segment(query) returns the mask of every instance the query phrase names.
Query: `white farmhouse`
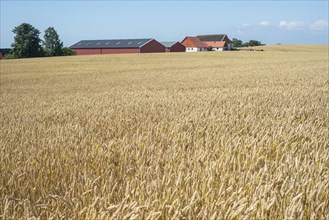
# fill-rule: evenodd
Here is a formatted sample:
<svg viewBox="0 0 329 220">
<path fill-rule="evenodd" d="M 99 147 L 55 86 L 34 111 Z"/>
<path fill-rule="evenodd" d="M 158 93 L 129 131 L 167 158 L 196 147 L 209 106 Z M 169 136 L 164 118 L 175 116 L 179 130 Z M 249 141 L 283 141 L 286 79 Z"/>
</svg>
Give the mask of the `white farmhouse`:
<svg viewBox="0 0 329 220">
<path fill-rule="evenodd" d="M 230 50 L 234 47 L 233 46 L 231 41 L 226 34 L 219 34 L 215 35 L 199 35 L 195 37 L 186 37 L 182 42 L 182 43 L 186 48 L 186 52 L 192 52 L 207 51 L 207 48 L 212 48 L 212 50 L 217 51 Z"/>
</svg>

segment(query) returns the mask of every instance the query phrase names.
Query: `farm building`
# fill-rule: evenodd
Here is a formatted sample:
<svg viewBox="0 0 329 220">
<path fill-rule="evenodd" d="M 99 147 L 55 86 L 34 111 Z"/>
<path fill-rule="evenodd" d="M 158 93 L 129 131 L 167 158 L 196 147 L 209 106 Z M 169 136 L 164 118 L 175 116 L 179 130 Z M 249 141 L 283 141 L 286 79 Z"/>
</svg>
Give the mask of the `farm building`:
<svg viewBox="0 0 329 220">
<path fill-rule="evenodd" d="M 75 44 L 70 47 L 74 52 L 75 50 L 76 55 L 81 55 L 102 54 L 108 54 L 131 53 L 144 53 L 161 52 L 165 52 L 165 46 L 161 44 L 157 41 L 153 39 L 150 38 L 146 39 L 129 39 L 107 40 L 83 40 Z"/>
<path fill-rule="evenodd" d="M 182 42 L 182 43 L 186 48 L 186 52 L 194 52 L 207 51 L 207 44 L 203 43 L 199 38 L 195 37 L 186 37 Z"/>
<path fill-rule="evenodd" d="M 185 52 L 186 48 L 184 45 L 179 42 L 159 42 L 166 47 L 166 52 Z"/>
<path fill-rule="evenodd" d="M 220 34 L 216 35 L 199 35 L 196 37 L 200 39 L 200 40 L 208 45 L 208 47 L 210 46 L 216 51 L 230 50 L 233 48 L 231 40 L 230 40 L 226 34 Z"/>
<path fill-rule="evenodd" d="M 3 48 L 5 49 L 0 49 L 0 60 L 3 60 L 5 55 L 9 53 L 11 49 L 7 48 Z"/>
<path fill-rule="evenodd" d="M 186 37 L 182 42 L 183 45 L 186 46 L 186 52 L 192 52 L 207 51 L 207 48 L 212 47 L 213 50 L 216 51 L 230 50 L 233 48 L 231 40 L 224 34 L 221 34 L 217 35 L 199 35 L 195 37 Z"/>
</svg>

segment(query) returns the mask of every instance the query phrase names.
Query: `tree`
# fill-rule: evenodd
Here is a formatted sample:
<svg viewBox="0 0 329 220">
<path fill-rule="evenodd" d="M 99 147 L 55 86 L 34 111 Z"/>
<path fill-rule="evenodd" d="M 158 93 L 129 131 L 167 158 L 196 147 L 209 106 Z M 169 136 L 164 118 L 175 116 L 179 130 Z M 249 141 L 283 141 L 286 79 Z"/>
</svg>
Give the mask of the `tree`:
<svg viewBox="0 0 329 220">
<path fill-rule="evenodd" d="M 9 53 L 4 55 L 4 59 L 15 59 L 16 58 L 13 54 Z"/>
<path fill-rule="evenodd" d="M 249 47 L 249 42 L 244 42 L 242 45 L 242 47 Z"/>
<path fill-rule="evenodd" d="M 233 47 L 242 47 L 243 46 L 243 42 L 240 40 L 236 38 L 233 38 L 232 41 Z"/>
<path fill-rule="evenodd" d="M 207 47 L 207 51 L 213 51 L 213 47 L 212 46 L 208 46 L 210 47 Z"/>
<path fill-rule="evenodd" d="M 262 45 L 260 41 L 254 40 L 250 40 L 248 44 L 250 46 L 258 46 Z"/>
<path fill-rule="evenodd" d="M 75 55 L 75 52 L 69 48 L 67 47 L 63 47 L 62 50 L 62 55 L 64 56 L 68 56 Z"/>
<path fill-rule="evenodd" d="M 55 27 L 49 27 L 45 30 L 44 39 L 44 48 L 46 56 L 59 56 L 63 55 L 63 50 L 62 52 L 63 46 L 63 44 L 60 39 L 59 36 L 54 28 Z"/>
<path fill-rule="evenodd" d="M 35 28 L 31 25 L 27 23 L 22 23 L 22 24 L 18 26 L 13 29 L 13 33 L 17 35 L 14 38 L 14 43 L 10 46 L 12 46 L 12 55 L 17 58 L 39 57 L 43 56 L 43 50 L 41 44 L 42 40 L 39 38 L 39 34 L 40 34 L 39 30 Z"/>
<path fill-rule="evenodd" d="M 254 40 L 249 40 L 248 42 L 244 42 L 236 38 L 233 38 L 232 41 L 233 47 L 237 48 L 238 47 L 246 47 L 259 46 L 264 45 L 266 44 L 262 44 L 260 41 Z"/>
</svg>

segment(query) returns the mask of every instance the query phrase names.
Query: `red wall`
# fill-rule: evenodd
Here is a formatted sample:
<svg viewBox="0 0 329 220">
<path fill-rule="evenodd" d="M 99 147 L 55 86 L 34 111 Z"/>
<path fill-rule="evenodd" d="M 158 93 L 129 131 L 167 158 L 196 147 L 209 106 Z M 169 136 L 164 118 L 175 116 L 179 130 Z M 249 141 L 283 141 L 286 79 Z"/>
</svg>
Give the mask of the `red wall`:
<svg viewBox="0 0 329 220">
<path fill-rule="evenodd" d="M 228 37 L 226 35 L 223 40 L 224 41 L 228 44 L 229 42 L 230 44 L 230 41 Z"/>
<path fill-rule="evenodd" d="M 118 48 L 114 49 L 71 49 L 76 52 L 76 55 L 84 55 L 101 54 L 111 54 L 128 53 L 139 53 L 139 49 L 135 48 Z"/>
<path fill-rule="evenodd" d="M 140 52 L 143 53 L 161 52 L 165 52 L 166 51 L 166 47 L 155 40 L 151 40 L 151 41 L 145 44 L 145 45 L 140 48 Z"/>
<path fill-rule="evenodd" d="M 102 49 L 102 54 L 113 54 L 128 53 L 139 53 L 139 49 L 137 48 L 119 48 L 115 49 Z"/>
<path fill-rule="evenodd" d="M 76 55 L 88 55 L 97 54 L 101 54 L 101 49 L 73 49 L 71 50 L 75 51 Z"/>
<path fill-rule="evenodd" d="M 186 48 L 184 45 L 178 42 L 171 47 L 169 52 L 185 52 Z"/>
</svg>

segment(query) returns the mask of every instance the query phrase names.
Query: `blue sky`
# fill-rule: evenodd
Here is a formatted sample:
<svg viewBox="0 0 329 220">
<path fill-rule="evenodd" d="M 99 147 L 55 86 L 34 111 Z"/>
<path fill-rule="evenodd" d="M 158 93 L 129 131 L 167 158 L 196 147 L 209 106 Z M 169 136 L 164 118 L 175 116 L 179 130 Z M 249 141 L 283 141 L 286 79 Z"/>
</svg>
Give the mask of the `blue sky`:
<svg viewBox="0 0 329 220">
<path fill-rule="evenodd" d="M 21 1 L 1 0 L 0 43 L 1 48 L 10 47 L 14 37 L 13 28 L 26 21 L 41 31 L 40 37 L 43 38 L 44 30 L 51 25 L 56 29 L 65 46 L 70 46 L 80 40 L 103 39 L 152 38 L 161 41 L 180 41 L 186 36 L 194 36 L 200 34 L 214 34 L 226 33 L 231 39 L 236 38 L 246 41 L 254 39 L 266 44 L 280 43 L 285 44 L 328 44 L 328 0 L 316 1 L 207 1 L 84 1 Z"/>
</svg>

